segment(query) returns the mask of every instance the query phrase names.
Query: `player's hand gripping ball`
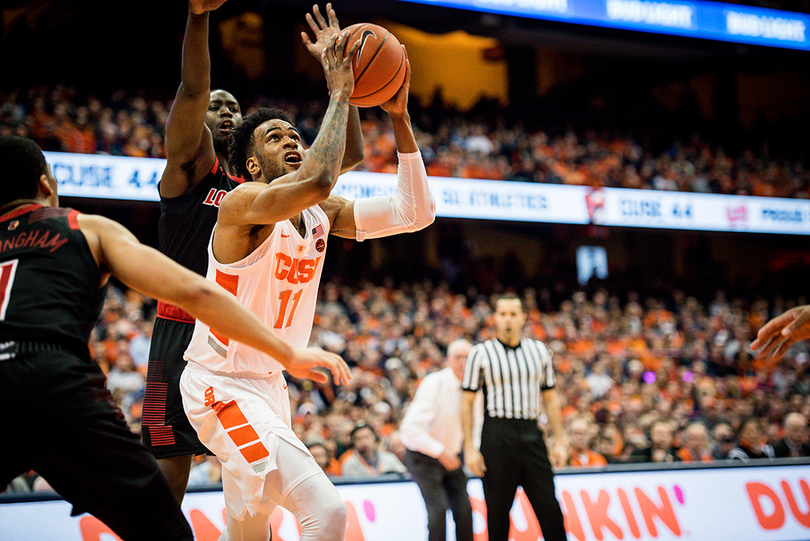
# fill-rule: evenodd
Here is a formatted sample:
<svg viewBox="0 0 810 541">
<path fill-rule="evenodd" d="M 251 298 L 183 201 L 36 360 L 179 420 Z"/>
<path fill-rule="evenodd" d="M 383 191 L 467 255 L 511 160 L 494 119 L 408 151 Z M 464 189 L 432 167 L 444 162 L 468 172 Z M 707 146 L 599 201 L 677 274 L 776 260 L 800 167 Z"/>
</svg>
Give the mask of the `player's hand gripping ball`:
<svg viewBox="0 0 810 541">
<path fill-rule="evenodd" d="M 369 23 L 359 23 L 345 28 L 349 33 L 349 40 L 345 50 L 349 51 L 355 42 L 360 40 L 361 44 L 355 55 L 352 64 L 355 81 L 354 91 L 350 97 L 350 104 L 360 107 L 372 107 L 381 105 L 391 99 L 402 86 L 406 74 L 405 55 L 400 43 L 393 34 L 381 26 Z"/>
</svg>

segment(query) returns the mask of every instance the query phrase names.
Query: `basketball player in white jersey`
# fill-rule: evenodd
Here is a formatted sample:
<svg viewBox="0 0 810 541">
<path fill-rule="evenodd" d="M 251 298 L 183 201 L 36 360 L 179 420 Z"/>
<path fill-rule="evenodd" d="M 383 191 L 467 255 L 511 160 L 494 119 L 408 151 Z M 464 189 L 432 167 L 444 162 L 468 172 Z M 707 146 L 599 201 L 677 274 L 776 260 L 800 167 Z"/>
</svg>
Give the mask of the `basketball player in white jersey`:
<svg viewBox="0 0 810 541">
<path fill-rule="evenodd" d="M 347 36 L 343 33 L 326 50 L 322 58 L 331 98 L 319 133 L 309 150 L 304 152 L 297 129 L 281 111 L 262 109 L 244 119 L 242 125 L 233 132 L 230 153 L 233 170 L 254 182 L 246 182 L 229 193 L 222 201 L 209 248 L 208 278 L 219 282 L 295 348 L 306 346 L 310 335 L 328 234 L 360 240 L 419 230 L 432 223 L 435 213 L 423 162 L 413 134 L 407 109 L 410 69 L 406 61 L 406 79 L 396 96 L 382 106 L 393 122 L 399 162 L 397 195 L 352 201 L 330 194 L 338 177 L 345 142 L 348 99 L 354 86 L 350 64 L 343 57 Z M 219 540 L 267 540 L 271 514 L 278 503 L 294 514 L 302 526 L 301 540 L 343 541 L 346 527 L 346 507 L 338 492 L 292 430 L 289 400 L 281 365 L 271 357 L 220 337 L 199 321 L 186 354 L 188 364 L 180 380 L 185 410 L 201 441 L 221 460 L 228 525 Z M 352 59 L 354 48 L 345 57 Z"/>
</svg>

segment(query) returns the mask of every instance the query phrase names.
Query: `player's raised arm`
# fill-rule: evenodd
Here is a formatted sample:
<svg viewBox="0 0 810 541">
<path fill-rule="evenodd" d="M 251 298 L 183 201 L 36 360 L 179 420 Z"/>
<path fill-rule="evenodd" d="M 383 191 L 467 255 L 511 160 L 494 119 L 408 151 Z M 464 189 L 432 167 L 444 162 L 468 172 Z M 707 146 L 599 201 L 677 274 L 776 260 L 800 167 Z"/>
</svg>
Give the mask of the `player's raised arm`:
<svg viewBox="0 0 810 541">
<path fill-rule="evenodd" d="M 323 17 L 318 6 L 314 5 L 312 14 L 307 13 L 306 19 L 316 38 L 314 43 L 306 32 L 301 33 L 303 44 L 316 60 L 320 61 L 321 55 L 332 36 L 340 32 L 340 26 L 331 3 L 326 3 L 327 20 Z M 347 138 L 341 168 L 341 174 L 351 170 L 364 161 L 364 141 L 360 121 L 358 107 L 350 105 L 347 126 Z"/>
<path fill-rule="evenodd" d="M 160 194 L 164 197 L 176 197 L 191 189 L 206 175 L 213 165 L 215 157 L 212 135 L 204 122 L 211 98 L 210 87 L 210 56 L 208 47 L 209 31 L 209 11 L 221 5 L 225 0 L 206 1 L 195 0 L 190 3 L 182 50 L 181 81 L 167 119 L 165 143 L 167 156 L 167 164 L 159 185 Z"/>
<path fill-rule="evenodd" d="M 394 196 L 374 197 L 352 201 L 333 195 L 322 206 L 332 221 L 331 233 L 339 237 L 354 238 L 361 241 L 367 238 L 378 238 L 406 232 L 419 231 L 435 221 L 435 201 L 429 189 L 426 169 L 416 142 L 407 108 L 410 82 L 411 68 L 406 54 L 406 74 L 402 86 L 392 98 L 380 106 L 389 114 L 394 132 L 398 159 L 397 191 Z"/>
<path fill-rule="evenodd" d="M 354 82 L 351 66 L 351 56 L 361 43 L 355 41 L 348 55 L 343 55 L 348 39 L 345 32 L 331 37 L 329 46 L 324 49 L 321 58 L 330 92 L 330 101 L 318 134 L 311 148 L 304 155 L 298 132 L 289 120 L 273 115 L 273 110 L 267 110 L 267 121 L 261 115 L 248 117 L 233 134 L 230 159 L 235 171 L 258 182 L 246 183 L 228 194 L 221 203 L 218 216 L 219 227 L 246 226 L 261 224 L 270 225 L 289 218 L 327 198 L 338 177 L 345 146 L 349 101 Z"/>
<path fill-rule="evenodd" d="M 216 284 L 186 269 L 152 248 L 142 244 L 125 228 L 116 222 L 103 217 L 91 215 L 78 215 L 79 225 L 105 276 L 112 274 L 128 286 L 152 297 L 177 305 L 222 334 L 268 354 L 281 363 L 292 375 L 324 382 L 327 378 L 323 373 L 311 370 L 316 366 L 331 370 L 336 384 L 347 383 L 351 377 L 349 368 L 339 356 L 314 348 L 296 350 L 274 333 L 232 295 Z"/>
</svg>

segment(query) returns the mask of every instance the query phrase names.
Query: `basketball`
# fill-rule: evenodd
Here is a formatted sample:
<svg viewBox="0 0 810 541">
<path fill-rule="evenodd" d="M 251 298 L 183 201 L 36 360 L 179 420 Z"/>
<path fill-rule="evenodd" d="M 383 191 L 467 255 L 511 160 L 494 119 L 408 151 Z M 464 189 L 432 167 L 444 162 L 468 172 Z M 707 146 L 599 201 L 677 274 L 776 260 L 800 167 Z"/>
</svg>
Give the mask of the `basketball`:
<svg viewBox="0 0 810 541">
<path fill-rule="evenodd" d="M 360 107 L 372 107 L 380 105 L 392 98 L 401 87 L 406 74 L 405 55 L 400 43 L 393 34 L 381 26 L 369 23 L 360 23 L 347 27 L 349 33 L 349 41 L 346 47 L 347 52 L 357 40 L 361 40 L 361 44 L 352 62 L 355 84 L 354 90 L 350 98 L 350 104 Z"/>
</svg>

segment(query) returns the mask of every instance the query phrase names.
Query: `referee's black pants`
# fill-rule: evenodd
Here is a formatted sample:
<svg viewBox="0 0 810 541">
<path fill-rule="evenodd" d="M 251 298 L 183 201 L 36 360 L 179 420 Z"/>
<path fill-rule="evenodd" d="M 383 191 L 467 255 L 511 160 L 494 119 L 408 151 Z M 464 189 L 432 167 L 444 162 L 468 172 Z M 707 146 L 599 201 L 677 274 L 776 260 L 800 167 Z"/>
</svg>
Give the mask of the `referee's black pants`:
<svg viewBox="0 0 810 541">
<path fill-rule="evenodd" d="M 542 433 L 534 420 L 494 418 L 486 416 L 483 424 L 480 450 L 485 461 L 486 471 L 482 481 L 487 510 L 487 522 L 489 541 L 507 541 L 510 527 L 510 512 L 518 486 L 522 486 L 538 520 L 545 541 L 566 541 L 566 536 L 562 511 L 556 498 L 552 471 Z"/>
<path fill-rule="evenodd" d="M 449 472 L 437 459 L 408 449 L 405 456 L 405 462 L 424 499 L 428 517 L 428 541 L 446 541 L 446 515 L 448 508 L 452 511 L 457 541 L 474 541 L 473 529 L 472 508 L 467 489 L 467 477 L 462 467 Z"/>
</svg>

